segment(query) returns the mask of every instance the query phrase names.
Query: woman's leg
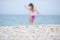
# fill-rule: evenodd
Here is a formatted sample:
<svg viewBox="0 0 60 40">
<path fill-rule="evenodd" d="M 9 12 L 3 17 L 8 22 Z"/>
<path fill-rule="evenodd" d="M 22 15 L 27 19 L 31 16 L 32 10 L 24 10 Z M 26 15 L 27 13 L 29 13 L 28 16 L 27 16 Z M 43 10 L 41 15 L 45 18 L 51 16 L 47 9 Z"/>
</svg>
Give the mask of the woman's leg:
<svg viewBox="0 0 60 40">
<path fill-rule="evenodd" d="M 35 18 L 30 17 L 30 24 L 33 25 L 34 19 Z"/>
</svg>

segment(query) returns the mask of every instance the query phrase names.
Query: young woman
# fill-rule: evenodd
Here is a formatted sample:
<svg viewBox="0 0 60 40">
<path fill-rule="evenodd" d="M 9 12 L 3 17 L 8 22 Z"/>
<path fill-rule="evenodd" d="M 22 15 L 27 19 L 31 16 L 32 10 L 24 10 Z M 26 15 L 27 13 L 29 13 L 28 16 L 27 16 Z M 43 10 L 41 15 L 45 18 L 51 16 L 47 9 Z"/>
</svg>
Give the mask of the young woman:
<svg viewBox="0 0 60 40">
<path fill-rule="evenodd" d="M 38 12 L 34 7 L 35 6 L 31 3 L 27 6 L 29 7 L 25 6 L 27 9 L 28 10 L 30 11 L 30 23 L 32 26 L 35 18 L 35 11 Z"/>
</svg>

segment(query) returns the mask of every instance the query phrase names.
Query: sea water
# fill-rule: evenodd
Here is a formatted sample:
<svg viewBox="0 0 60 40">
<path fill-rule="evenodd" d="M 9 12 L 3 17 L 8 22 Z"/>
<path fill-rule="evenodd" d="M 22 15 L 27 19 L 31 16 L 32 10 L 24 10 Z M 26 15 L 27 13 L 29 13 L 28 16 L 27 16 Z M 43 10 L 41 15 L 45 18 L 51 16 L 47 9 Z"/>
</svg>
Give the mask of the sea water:
<svg viewBox="0 0 60 40">
<path fill-rule="evenodd" d="M 22 25 L 29 25 L 29 15 L 0 15 L 0 26 L 9 26 Z M 60 15 L 36 15 L 35 18 L 34 23 L 35 25 L 46 24 L 60 24 Z"/>
</svg>

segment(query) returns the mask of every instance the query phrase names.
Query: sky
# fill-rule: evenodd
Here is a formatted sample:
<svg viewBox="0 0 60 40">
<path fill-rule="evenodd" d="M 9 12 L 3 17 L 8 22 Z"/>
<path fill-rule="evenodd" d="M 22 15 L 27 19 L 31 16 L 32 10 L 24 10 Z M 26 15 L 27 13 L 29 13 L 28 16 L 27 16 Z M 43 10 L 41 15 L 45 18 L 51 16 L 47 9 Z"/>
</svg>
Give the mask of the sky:
<svg viewBox="0 0 60 40">
<path fill-rule="evenodd" d="M 0 14 L 18 14 L 16 15 L 24 14 L 22 15 L 27 14 L 29 14 L 29 12 L 24 6 L 24 5 L 28 6 L 29 3 L 33 3 L 35 8 L 36 8 L 41 15 L 60 15 L 60 0 L 0 0 Z M 36 14 L 37 14 L 37 13 L 36 12 Z"/>
</svg>

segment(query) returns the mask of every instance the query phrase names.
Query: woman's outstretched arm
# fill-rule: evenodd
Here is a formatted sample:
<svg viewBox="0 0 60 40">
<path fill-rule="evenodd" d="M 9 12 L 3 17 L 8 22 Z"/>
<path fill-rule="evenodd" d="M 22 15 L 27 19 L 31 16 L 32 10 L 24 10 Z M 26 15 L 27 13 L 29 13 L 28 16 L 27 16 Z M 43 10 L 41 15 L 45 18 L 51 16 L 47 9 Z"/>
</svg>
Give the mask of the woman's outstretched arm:
<svg viewBox="0 0 60 40">
<path fill-rule="evenodd" d="M 38 14 L 40 15 L 39 11 L 36 9 L 35 10 L 37 13 Z"/>
<path fill-rule="evenodd" d="M 28 10 L 30 9 L 25 5 L 24 7 Z"/>
</svg>

